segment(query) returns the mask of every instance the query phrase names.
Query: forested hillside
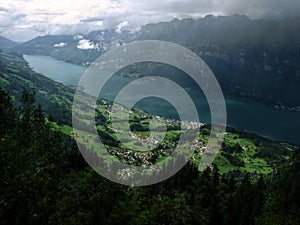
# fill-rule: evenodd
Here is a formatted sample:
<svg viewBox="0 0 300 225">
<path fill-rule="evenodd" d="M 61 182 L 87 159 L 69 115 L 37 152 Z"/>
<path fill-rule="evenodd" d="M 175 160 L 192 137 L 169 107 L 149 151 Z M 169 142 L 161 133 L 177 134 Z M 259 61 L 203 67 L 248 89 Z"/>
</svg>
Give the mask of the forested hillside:
<svg viewBox="0 0 300 225">
<path fill-rule="evenodd" d="M 22 91 L 25 89 L 29 90 L 30 89 L 35 92 L 35 97 L 37 101 L 37 104 L 41 104 L 46 112 L 47 112 L 47 116 L 51 114 L 57 122 L 71 125 L 71 108 L 73 95 L 74 91 L 70 88 L 66 87 L 59 83 L 55 82 L 48 78 L 40 74 L 38 74 L 31 69 L 28 64 L 21 55 L 10 53 L 9 54 L 4 52 L 0 49 L 0 84 L 2 88 L 8 91 L 8 92 L 13 98 L 15 106 L 19 106 Z"/>
<path fill-rule="evenodd" d="M 22 95 L 20 108 L 14 109 L 10 96 L 4 91 L 0 90 L 0 174 L 0 224 L 128 224 L 237 224 L 241 225 L 262 224 L 279 225 L 286 224 L 295 225 L 299 224 L 300 206 L 299 196 L 300 184 L 300 150 L 295 151 L 292 158 L 285 164 L 269 175 L 262 175 L 245 173 L 241 178 L 237 178 L 234 173 L 220 175 L 218 168 L 208 169 L 201 173 L 191 164 L 186 165 L 177 175 L 162 183 L 146 187 L 129 187 L 116 184 L 104 179 L 87 166 L 78 152 L 74 141 L 69 137 L 53 129 L 45 120 L 42 109 L 34 106 L 34 94 L 25 91 Z"/>
</svg>

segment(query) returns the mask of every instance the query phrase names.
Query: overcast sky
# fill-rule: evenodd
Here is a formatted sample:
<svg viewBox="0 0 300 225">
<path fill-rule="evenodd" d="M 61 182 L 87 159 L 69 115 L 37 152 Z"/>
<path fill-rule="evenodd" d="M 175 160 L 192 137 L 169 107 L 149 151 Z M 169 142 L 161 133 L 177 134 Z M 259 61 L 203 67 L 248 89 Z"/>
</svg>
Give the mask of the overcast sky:
<svg viewBox="0 0 300 225">
<path fill-rule="evenodd" d="M 300 0 L 0 0 L 0 35 L 4 36 L 16 41 L 26 41 L 39 35 L 54 34 L 65 34 L 86 33 L 93 30 L 98 30 L 108 28 L 114 28 L 119 31 L 123 29 L 137 29 L 142 25 L 147 23 L 172 20 L 173 18 L 200 17 L 210 14 L 219 15 L 230 15 L 236 13 L 244 14 L 251 18 L 290 16 L 299 14 L 300 10 Z"/>
</svg>

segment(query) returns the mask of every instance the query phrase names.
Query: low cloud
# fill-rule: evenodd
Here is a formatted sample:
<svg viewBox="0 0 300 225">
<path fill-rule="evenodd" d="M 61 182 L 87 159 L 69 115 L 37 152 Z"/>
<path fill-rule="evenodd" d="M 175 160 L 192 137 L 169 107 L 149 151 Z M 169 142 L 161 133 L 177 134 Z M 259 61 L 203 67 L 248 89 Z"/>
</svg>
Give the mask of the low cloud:
<svg viewBox="0 0 300 225">
<path fill-rule="evenodd" d="M 97 46 L 90 41 L 85 39 L 82 40 L 80 40 L 77 46 L 78 49 L 84 50 L 95 49 L 96 47 Z"/>
<path fill-rule="evenodd" d="M 8 9 L 1 7 L 0 8 L 0 12 L 8 12 Z"/>
<path fill-rule="evenodd" d="M 116 26 L 115 30 L 117 33 L 121 33 L 123 29 L 124 28 L 128 26 L 129 25 L 128 21 L 124 21 L 120 23 Z"/>
<path fill-rule="evenodd" d="M 229 0 L 231 1 L 226 1 L 223 5 L 224 12 L 227 14 L 231 14 L 236 13 L 244 14 L 250 17 L 255 18 L 267 18 L 290 17 L 298 17 L 300 8 L 300 1 L 298 0 L 255 0 L 250 1 L 246 0 Z"/>
<path fill-rule="evenodd" d="M 54 44 L 54 47 L 63 47 L 67 46 L 67 43 L 62 43 L 64 42 L 58 44 Z"/>
<path fill-rule="evenodd" d="M 81 35 L 77 34 L 79 35 L 74 35 L 73 39 L 76 40 L 82 40 L 84 38 L 83 35 Z"/>
</svg>

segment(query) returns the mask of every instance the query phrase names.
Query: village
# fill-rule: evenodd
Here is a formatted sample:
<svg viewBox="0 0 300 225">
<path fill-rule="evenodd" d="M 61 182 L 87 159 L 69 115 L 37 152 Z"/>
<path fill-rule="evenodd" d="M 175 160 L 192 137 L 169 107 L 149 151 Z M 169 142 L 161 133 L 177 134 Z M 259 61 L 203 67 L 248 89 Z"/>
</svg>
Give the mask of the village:
<svg viewBox="0 0 300 225">
<path fill-rule="evenodd" d="M 105 130 L 111 134 L 113 133 L 114 140 L 118 140 L 121 143 L 119 147 L 106 145 L 106 151 L 111 155 L 116 157 L 121 162 L 129 165 L 136 166 L 146 167 L 150 168 L 154 171 L 158 170 L 157 163 L 163 162 L 167 158 L 172 155 L 175 149 L 179 152 L 190 157 L 200 159 L 200 158 L 211 154 L 206 145 L 206 141 L 200 138 L 200 128 L 205 125 L 199 122 L 183 121 L 151 115 L 143 111 L 134 109 L 129 110 L 125 107 L 118 104 L 112 105 L 111 102 L 105 100 L 101 100 L 100 104 L 89 106 L 96 111 L 96 115 L 97 129 Z M 77 139 L 82 139 L 83 142 L 90 144 L 91 134 L 83 135 L 73 131 L 70 134 Z M 190 140 L 186 140 L 179 144 L 179 140 L 183 132 L 188 132 L 196 136 Z M 141 124 L 140 131 L 138 126 L 134 126 L 135 129 L 129 130 L 123 129 L 122 123 L 128 123 L 131 125 Z M 111 112 L 113 109 L 117 112 L 118 119 L 116 123 L 121 123 L 119 124 L 112 124 Z M 129 176 L 129 171 L 120 171 L 119 176 L 124 178 Z M 157 125 L 150 130 L 150 122 L 154 122 Z M 163 129 L 164 125 L 166 129 Z"/>
</svg>

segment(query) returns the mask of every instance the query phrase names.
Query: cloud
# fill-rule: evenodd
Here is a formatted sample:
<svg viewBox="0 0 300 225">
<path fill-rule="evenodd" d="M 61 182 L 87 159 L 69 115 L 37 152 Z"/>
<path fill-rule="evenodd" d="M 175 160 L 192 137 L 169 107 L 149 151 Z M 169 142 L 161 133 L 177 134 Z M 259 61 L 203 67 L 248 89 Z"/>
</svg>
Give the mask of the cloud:
<svg viewBox="0 0 300 225">
<path fill-rule="evenodd" d="M 237 13 L 241 13 L 253 18 L 278 17 L 291 17 L 299 15 L 300 5 L 300 1 L 298 0 L 256 0 L 249 1 L 247 0 L 231 0 L 227 1 L 223 4 L 224 12 L 228 14 Z"/>
<path fill-rule="evenodd" d="M 58 44 L 54 44 L 54 47 L 63 47 L 67 46 L 67 43 L 62 43 L 64 42 Z"/>
<path fill-rule="evenodd" d="M 78 49 L 84 50 L 95 49 L 96 47 L 97 46 L 88 40 L 84 39 L 82 40 L 80 40 L 77 46 Z"/>
<path fill-rule="evenodd" d="M 0 2 L 0 34 L 18 41 L 23 41 L 38 35 L 55 34 L 71 34 L 86 33 L 94 30 L 107 29 L 115 29 L 119 32 L 124 28 L 133 30 L 144 24 L 162 21 L 168 21 L 174 18 L 193 17 L 201 17 L 208 14 L 221 15 L 229 15 L 237 13 L 244 14 L 252 18 L 298 16 L 300 9 L 300 0 L 294 0 L 225 0 L 145 0 L 76 0 L 53 0 L 49 1 L 41 0 L 11 0 Z"/>
<path fill-rule="evenodd" d="M 89 18 L 82 19 L 79 21 L 85 23 L 92 22 L 96 22 L 105 20 L 105 18 L 103 17 L 91 17 Z"/>
<path fill-rule="evenodd" d="M 129 25 L 128 21 L 124 21 L 120 23 L 116 26 L 115 30 L 117 33 L 121 33 L 123 29 L 124 28 Z"/>
<path fill-rule="evenodd" d="M 1 7 L 0 8 L 0 12 L 8 12 L 8 9 Z"/>
<path fill-rule="evenodd" d="M 83 35 L 81 35 L 77 34 L 79 35 L 74 35 L 73 39 L 76 40 L 82 40 L 84 38 Z"/>
<path fill-rule="evenodd" d="M 92 22 L 90 23 L 86 23 L 68 24 L 55 24 L 50 27 L 49 28 L 49 34 L 56 35 L 64 34 L 68 35 L 81 34 L 86 34 L 92 31 L 96 30 L 100 30 L 105 28 L 102 23 Z"/>
</svg>

